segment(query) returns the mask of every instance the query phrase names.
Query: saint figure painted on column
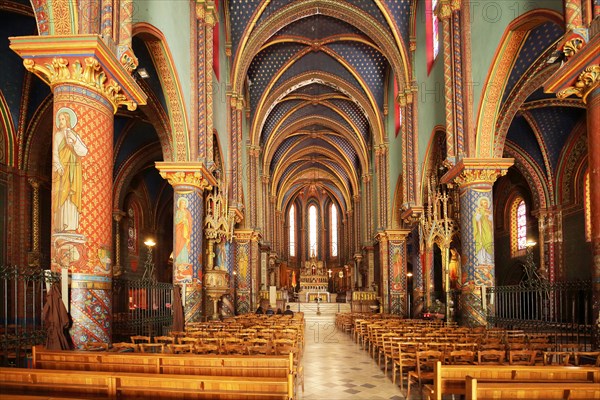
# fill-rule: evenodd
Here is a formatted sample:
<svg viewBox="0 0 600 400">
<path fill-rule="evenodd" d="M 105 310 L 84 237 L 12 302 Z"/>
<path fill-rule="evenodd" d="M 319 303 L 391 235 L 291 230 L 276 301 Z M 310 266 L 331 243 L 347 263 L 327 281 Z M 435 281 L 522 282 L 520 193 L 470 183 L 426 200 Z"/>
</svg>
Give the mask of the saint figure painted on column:
<svg viewBox="0 0 600 400">
<path fill-rule="evenodd" d="M 54 228 L 57 232 L 76 231 L 79 226 L 82 190 L 82 167 L 81 158 L 87 155 L 88 149 L 77 132 L 73 129 L 77 123 L 77 117 L 74 111 L 67 107 L 62 107 L 56 114 L 56 129 L 53 140 L 52 149 L 52 216 L 54 220 Z"/>
<path fill-rule="evenodd" d="M 475 210 L 473 217 L 473 234 L 475 242 L 475 248 L 478 265 L 493 265 L 493 244 L 493 217 L 489 198 L 485 196 L 481 196 L 477 201 L 478 206 Z"/>
</svg>

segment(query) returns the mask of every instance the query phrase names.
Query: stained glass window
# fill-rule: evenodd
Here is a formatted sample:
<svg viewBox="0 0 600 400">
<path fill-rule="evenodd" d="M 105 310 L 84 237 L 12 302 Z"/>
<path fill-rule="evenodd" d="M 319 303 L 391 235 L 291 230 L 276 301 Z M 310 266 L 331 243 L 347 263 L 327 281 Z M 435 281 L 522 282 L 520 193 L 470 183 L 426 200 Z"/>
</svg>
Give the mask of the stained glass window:
<svg viewBox="0 0 600 400">
<path fill-rule="evenodd" d="M 308 215 L 309 219 L 309 252 L 311 256 L 318 256 L 317 249 L 317 209 L 315 205 L 309 206 L 309 211 Z"/>
<path fill-rule="evenodd" d="M 518 197 L 511 203 L 510 212 L 510 228 L 511 250 L 513 256 L 522 256 L 525 252 L 527 241 L 527 211 L 526 204 L 522 197 Z"/>
<path fill-rule="evenodd" d="M 527 241 L 527 228 L 526 207 L 525 203 L 522 199 L 518 204 L 517 211 L 517 219 L 518 241 L 517 239 L 518 245 L 518 249 L 523 251 L 526 247 Z"/>
<path fill-rule="evenodd" d="M 289 218 L 288 216 L 289 222 L 289 254 L 292 258 L 296 256 L 295 241 L 295 206 L 292 204 L 289 210 Z"/>
<path fill-rule="evenodd" d="M 426 48 L 427 72 L 429 73 L 439 52 L 439 20 L 436 14 L 436 8 L 440 0 L 429 0 L 425 2 L 425 8 Z"/>
<path fill-rule="evenodd" d="M 331 206 L 331 257 L 338 257 L 338 231 L 337 208 L 333 203 Z"/>
</svg>

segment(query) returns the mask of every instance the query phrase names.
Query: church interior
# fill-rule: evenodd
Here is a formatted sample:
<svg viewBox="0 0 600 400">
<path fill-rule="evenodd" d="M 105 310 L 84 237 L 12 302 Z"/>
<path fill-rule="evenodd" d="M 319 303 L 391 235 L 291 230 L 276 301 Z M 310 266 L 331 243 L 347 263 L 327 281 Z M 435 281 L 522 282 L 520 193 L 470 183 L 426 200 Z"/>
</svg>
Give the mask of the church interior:
<svg viewBox="0 0 600 400">
<path fill-rule="evenodd" d="M 597 0 L 500 1 L 440 0 L 0 0 L 0 266 L 0 367 L 6 367 L 46 340 L 49 324 L 44 318 L 54 286 L 67 311 L 70 348 L 82 350 L 91 342 L 109 346 L 135 335 L 167 335 L 176 324 L 187 326 L 255 315 L 257 307 L 283 311 L 288 304 L 297 315 L 337 313 L 335 325 L 384 359 L 384 346 L 365 333 L 357 320 L 373 318 L 438 322 L 452 327 L 541 331 L 577 341 L 589 350 L 600 350 L 600 6 Z M 175 304 L 183 310 L 177 318 Z"/>
</svg>

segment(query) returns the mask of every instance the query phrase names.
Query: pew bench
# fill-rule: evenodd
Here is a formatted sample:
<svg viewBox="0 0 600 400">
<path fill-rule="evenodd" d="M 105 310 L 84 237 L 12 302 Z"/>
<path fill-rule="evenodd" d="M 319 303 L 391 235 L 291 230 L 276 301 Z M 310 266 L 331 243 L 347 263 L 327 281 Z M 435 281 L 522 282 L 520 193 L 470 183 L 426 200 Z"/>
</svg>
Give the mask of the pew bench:
<svg viewBox="0 0 600 400">
<path fill-rule="evenodd" d="M 40 369 L 79 370 L 94 371 L 171 374 L 254 377 L 286 377 L 293 368 L 293 354 L 280 356 L 272 355 L 249 356 L 244 355 L 184 354 L 149 353 L 128 353 L 47 350 L 42 346 L 34 346 L 33 351 L 33 369 Z"/>
<path fill-rule="evenodd" d="M 195 399 L 293 399 L 291 376 L 270 378 L 260 377 L 243 377 L 159 374 L 94 371 L 58 370 L 22 369 L 18 368 L 0 368 L 0 397 L 23 394 L 70 396 L 76 395 L 101 399 L 132 398 L 130 397 L 168 399 L 177 397 Z"/>
<path fill-rule="evenodd" d="M 484 365 L 447 365 L 437 362 L 434 367 L 433 385 L 426 385 L 422 388 L 426 398 L 433 400 L 441 400 L 443 395 L 466 395 L 466 377 L 470 376 L 479 380 L 505 382 L 511 383 L 516 382 L 562 382 L 564 388 L 564 383 L 594 383 L 600 387 L 600 367 L 550 366 Z"/>
<path fill-rule="evenodd" d="M 584 399 L 588 400 L 595 399 L 600 399 L 600 384 L 591 382 L 571 382 L 567 384 L 564 382 L 529 382 L 525 381 L 511 382 L 487 381 L 481 381 L 471 376 L 467 376 L 466 381 L 466 400 L 517 399 L 541 399 L 545 400 L 562 399 Z"/>
</svg>

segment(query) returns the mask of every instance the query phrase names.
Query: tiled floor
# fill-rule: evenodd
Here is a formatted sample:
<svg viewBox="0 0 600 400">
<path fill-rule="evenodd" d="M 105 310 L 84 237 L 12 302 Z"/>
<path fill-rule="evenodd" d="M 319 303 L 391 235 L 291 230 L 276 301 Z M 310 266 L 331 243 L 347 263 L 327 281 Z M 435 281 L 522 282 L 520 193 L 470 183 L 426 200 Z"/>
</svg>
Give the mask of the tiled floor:
<svg viewBox="0 0 600 400">
<path fill-rule="evenodd" d="M 298 387 L 298 398 L 304 400 L 327 400 L 366 399 L 371 400 L 392 399 L 396 400 L 405 399 L 405 389 L 401 391 L 397 385 L 392 384 L 390 370 L 385 377 L 383 369 L 379 369 L 377 362 L 356 344 L 352 340 L 348 334 L 336 330 L 333 319 L 323 316 L 323 318 L 313 317 L 306 317 L 305 346 L 303 362 L 305 378 L 305 389 L 304 393 Z"/>
</svg>

